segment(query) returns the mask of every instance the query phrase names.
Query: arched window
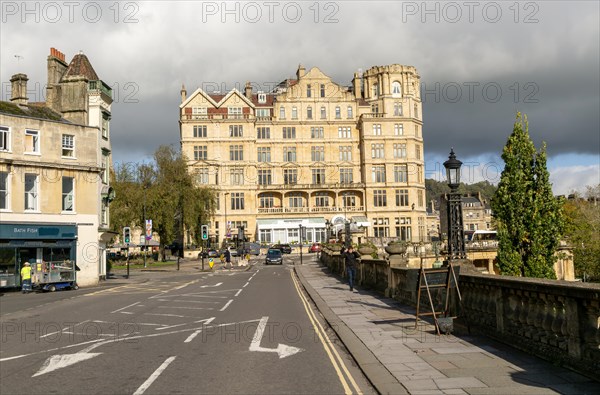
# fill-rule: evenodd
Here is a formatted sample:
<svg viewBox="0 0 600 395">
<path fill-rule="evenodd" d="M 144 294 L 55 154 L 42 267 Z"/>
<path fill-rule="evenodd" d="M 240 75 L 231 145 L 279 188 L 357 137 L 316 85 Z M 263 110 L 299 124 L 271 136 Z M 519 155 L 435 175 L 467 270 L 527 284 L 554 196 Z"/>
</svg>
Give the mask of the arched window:
<svg viewBox="0 0 600 395">
<path fill-rule="evenodd" d="M 392 96 L 397 97 L 403 96 L 402 95 L 402 89 L 401 85 L 399 81 L 393 81 L 392 84 Z"/>
</svg>

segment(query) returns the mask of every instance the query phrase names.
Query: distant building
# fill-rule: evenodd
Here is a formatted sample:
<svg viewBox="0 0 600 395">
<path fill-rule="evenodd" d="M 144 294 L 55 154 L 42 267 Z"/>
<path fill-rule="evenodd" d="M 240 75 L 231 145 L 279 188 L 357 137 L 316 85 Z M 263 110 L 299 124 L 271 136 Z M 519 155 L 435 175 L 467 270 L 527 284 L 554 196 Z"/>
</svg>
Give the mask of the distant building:
<svg viewBox="0 0 600 395">
<path fill-rule="evenodd" d="M 190 160 L 189 167 L 198 184 L 215 188 L 218 196 L 217 210 L 210 227 L 211 240 L 217 243 L 234 236 L 243 226 L 246 237 L 265 243 L 296 242 L 300 239 L 299 224 L 306 228 L 304 239 L 310 242 L 322 242 L 343 232 L 345 221 L 352 221 L 351 230 L 356 237 L 399 238 L 410 241 L 426 239 L 422 105 L 420 95 L 420 78 L 415 67 L 394 64 L 373 67 L 362 73 L 355 73 L 350 86 L 340 86 L 316 67 L 308 70 L 299 65 L 295 78 L 283 80 L 272 92 L 254 92 L 249 82 L 242 93 L 237 90 L 221 93 L 196 90 L 188 97 L 184 87 L 181 91 L 180 118 L 180 134 L 182 150 Z"/>
<path fill-rule="evenodd" d="M 48 81 L 45 102 L 29 103 L 27 95 L 27 75 L 18 73 L 11 78 L 12 95 L 9 102 L 0 101 L 0 286 L 18 286 L 20 281 L 19 272 L 23 262 L 48 263 L 59 263 L 66 260 L 75 261 L 78 267 L 77 283 L 84 286 L 96 284 L 106 273 L 106 244 L 114 234 L 109 231 L 109 203 L 113 196 L 109 183 L 109 171 L 111 163 L 110 126 L 112 91 L 97 75 L 86 56 L 80 52 L 67 64 L 64 54 L 52 48 L 47 60 Z"/>
<path fill-rule="evenodd" d="M 464 230 L 471 233 L 477 230 L 493 230 L 492 221 L 492 213 L 490 204 L 486 200 L 482 198 L 481 193 L 475 194 L 466 194 L 461 197 L 462 205 Z M 439 204 L 440 212 L 439 210 L 440 228 L 442 233 L 447 235 L 447 196 L 445 195 L 440 196 Z"/>
</svg>

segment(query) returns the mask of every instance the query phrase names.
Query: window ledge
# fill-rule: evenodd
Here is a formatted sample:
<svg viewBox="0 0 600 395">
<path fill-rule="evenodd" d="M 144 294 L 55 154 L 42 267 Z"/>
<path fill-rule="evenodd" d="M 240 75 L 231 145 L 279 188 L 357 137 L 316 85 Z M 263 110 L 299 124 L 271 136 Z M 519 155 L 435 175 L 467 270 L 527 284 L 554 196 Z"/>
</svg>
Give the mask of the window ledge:
<svg viewBox="0 0 600 395">
<path fill-rule="evenodd" d="M 24 209 L 26 210 L 22 211 L 26 214 L 30 213 L 33 214 L 39 214 L 42 212 L 39 210 Z"/>
<path fill-rule="evenodd" d="M 41 156 L 41 152 L 24 152 L 24 155 L 28 155 Z"/>
<path fill-rule="evenodd" d="M 77 160 L 77 157 L 71 156 L 61 156 L 62 159 L 73 160 Z"/>
<path fill-rule="evenodd" d="M 76 215 L 77 213 L 78 212 L 72 211 L 61 211 L 61 215 Z"/>
</svg>

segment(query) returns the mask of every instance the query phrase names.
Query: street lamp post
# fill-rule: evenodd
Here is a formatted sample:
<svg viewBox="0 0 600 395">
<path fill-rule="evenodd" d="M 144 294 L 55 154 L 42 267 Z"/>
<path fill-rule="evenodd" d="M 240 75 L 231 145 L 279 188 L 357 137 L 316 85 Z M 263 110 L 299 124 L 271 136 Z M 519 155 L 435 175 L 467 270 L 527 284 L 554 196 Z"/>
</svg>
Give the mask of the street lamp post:
<svg viewBox="0 0 600 395">
<path fill-rule="evenodd" d="M 302 252 L 303 238 L 303 228 L 304 228 L 300 223 L 299 228 L 299 238 L 300 254 L 301 266 L 303 263 L 303 256 Z"/>
<path fill-rule="evenodd" d="M 225 198 L 225 237 L 225 241 L 227 241 L 229 229 L 229 225 L 227 219 L 227 204 L 228 206 L 227 198 L 229 194 L 229 192 L 225 192 L 224 194 Z M 225 243 L 226 245 L 227 248 L 227 243 Z"/>
<path fill-rule="evenodd" d="M 147 268 L 147 255 L 148 241 L 146 233 L 146 226 L 147 228 L 146 221 L 147 221 L 146 216 L 146 191 L 147 187 L 145 184 L 143 187 L 144 200 L 143 203 L 143 218 L 144 216 L 143 224 L 144 246 L 144 268 Z"/>
<path fill-rule="evenodd" d="M 347 205 L 348 201 L 347 200 L 348 194 L 346 191 L 343 196 L 344 204 L 344 213 L 345 215 L 344 219 L 345 241 L 344 245 L 347 250 L 351 244 L 351 240 L 350 223 L 347 216 Z"/>
<path fill-rule="evenodd" d="M 461 197 L 457 190 L 460 183 L 460 170 L 462 162 L 457 159 L 452 148 L 448 160 L 443 164 L 446 169 L 447 179 L 448 184 L 451 190 L 447 202 L 448 239 L 448 260 L 461 259 L 466 259 L 462 210 Z"/>
</svg>

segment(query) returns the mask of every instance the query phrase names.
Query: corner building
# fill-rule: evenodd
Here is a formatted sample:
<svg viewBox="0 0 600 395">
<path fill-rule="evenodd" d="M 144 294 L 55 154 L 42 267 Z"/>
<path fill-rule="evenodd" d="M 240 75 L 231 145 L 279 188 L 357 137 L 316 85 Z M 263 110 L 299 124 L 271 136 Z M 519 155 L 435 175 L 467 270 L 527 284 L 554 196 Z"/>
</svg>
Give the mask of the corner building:
<svg viewBox="0 0 600 395">
<path fill-rule="evenodd" d="M 42 274 L 49 267 L 75 264 L 79 269 L 75 279 L 80 286 L 93 286 L 106 276 L 106 245 L 115 234 L 109 230 L 109 203 L 114 195 L 109 183 L 109 171 L 111 163 L 110 122 L 111 117 L 112 89 L 99 78 L 85 53 L 75 54 L 70 63 L 65 62 L 65 54 L 51 47 L 47 62 L 46 102 L 30 102 L 28 97 L 27 76 L 19 72 L 11 78 L 11 101 L 0 101 L 0 288 L 20 286 L 20 269 L 25 262 L 31 262 L 35 272 Z"/>
<path fill-rule="evenodd" d="M 426 219 L 420 78 L 414 66 L 394 65 L 372 67 L 362 74 L 355 73 L 350 86 L 340 86 L 316 67 L 308 70 L 299 65 L 295 79 L 285 79 L 272 92 L 253 91 L 252 84 L 247 83 L 243 93 L 237 90 L 208 93 L 199 88 L 188 97 L 184 86 L 181 91 L 180 132 L 182 152 L 189 158 L 189 169 L 198 184 L 215 188 L 218 192 L 217 211 L 210 224 L 210 241 L 218 243 L 237 234 L 242 226 L 249 239 L 267 243 L 299 241 L 299 224 L 306 228 L 305 241 L 322 242 L 343 232 L 345 222 L 350 221 L 354 242 L 372 238 L 384 242 L 390 238 L 414 241 L 426 240 Z"/>
</svg>

